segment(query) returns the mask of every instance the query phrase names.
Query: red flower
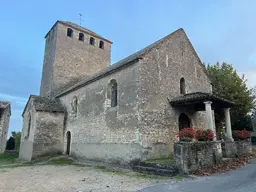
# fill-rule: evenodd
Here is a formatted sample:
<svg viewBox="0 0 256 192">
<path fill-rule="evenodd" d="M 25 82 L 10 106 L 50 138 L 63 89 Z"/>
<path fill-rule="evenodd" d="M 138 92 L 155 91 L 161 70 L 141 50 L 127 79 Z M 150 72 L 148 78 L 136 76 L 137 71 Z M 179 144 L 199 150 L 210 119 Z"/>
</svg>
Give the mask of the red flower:
<svg viewBox="0 0 256 192">
<path fill-rule="evenodd" d="M 245 140 L 250 138 L 251 137 L 251 133 L 249 131 L 245 130 L 235 130 L 237 131 L 233 131 L 233 136 L 235 140 Z"/>
</svg>

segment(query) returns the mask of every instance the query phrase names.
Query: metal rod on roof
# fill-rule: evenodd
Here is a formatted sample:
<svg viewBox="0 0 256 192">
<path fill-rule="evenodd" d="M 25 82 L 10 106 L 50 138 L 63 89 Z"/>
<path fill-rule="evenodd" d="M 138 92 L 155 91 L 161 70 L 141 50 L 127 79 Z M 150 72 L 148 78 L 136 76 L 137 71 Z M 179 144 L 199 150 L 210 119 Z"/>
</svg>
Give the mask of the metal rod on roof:
<svg viewBox="0 0 256 192">
<path fill-rule="evenodd" d="M 84 20 L 82 18 L 83 15 L 80 13 L 79 14 L 79 19 L 80 27 L 81 25 Z"/>
</svg>

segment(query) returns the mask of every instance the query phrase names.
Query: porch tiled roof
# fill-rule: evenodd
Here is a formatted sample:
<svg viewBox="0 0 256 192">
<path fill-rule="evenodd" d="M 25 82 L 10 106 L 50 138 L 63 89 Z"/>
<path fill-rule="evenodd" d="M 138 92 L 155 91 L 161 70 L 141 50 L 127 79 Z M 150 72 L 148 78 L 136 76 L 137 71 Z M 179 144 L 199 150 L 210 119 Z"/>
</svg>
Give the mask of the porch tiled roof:
<svg viewBox="0 0 256 192">
<path fill-rule="evenodd" d="M 61 99 L 55 98 L 50 98 L 33 95 L 30 95 L 30 96 L 22 114 L 22 116 L 23 116 L 25 112 L 27 107 L 30 100 L 33 99 L 33 103 L 36 111 L 53 112 L 64 112 L 65 110 L 60 100 Z"/>
<path fill-rule="evenodd" d="M 174 105 L 172 106 L 187 105 L 191 103 L 201 103 L 206 101 L 210 101 L 220 103 L 225 104 L 225 106 L 227 106 L 231 107 L 235 105 L 235 103 L 226 99 L 220 97 L 211 93 L 198 92 L 194 92 L 194 93 L 185 94 L 181 96 L 176 97 L 170 100 L 170 104 Z"/>
</svg>

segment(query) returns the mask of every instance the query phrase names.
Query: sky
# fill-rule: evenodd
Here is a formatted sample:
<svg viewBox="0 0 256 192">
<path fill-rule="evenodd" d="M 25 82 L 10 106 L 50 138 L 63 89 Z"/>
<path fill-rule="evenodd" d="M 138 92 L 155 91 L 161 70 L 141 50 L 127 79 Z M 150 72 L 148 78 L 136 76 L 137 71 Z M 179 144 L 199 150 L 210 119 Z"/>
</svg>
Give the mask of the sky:
<svg viewBox="0 0 256 192">
<path fill-rule="evenodd" d="M 256 13 L 256 0 L 193 0 L 129 0 L 125 1 L 121 0 L 53 0 L 36 1 L 34 0 L 23 0 L 21 1 L 9 0 L 0 2 L 0 16 L 1 20 L 0 35 L 0 100 L 6 100 L 11 101 L 12 111 L 9 132 L 14 131 L 18 131 L 22 129 L 22 113 L 26 103 L 30 94 L 39 95 L 40 85 L 44 52 L 44 36 L 57 20 L 62 20 L 74 22 L 79 24 L 79 13 L 83 13 L 83 26 L 105 37 L 113 42 L 112 48 L 111 63 L 114 63 L 123 58 L 139 50 L 170 33 L 180 28 L 184 29 L 202 61 L 206 63 L 226 62 L 232 64 L 240 75 L 245 74 L 248 86 L 252 87 L 256 85 L 256 27 L 255 23 Z"/>
</svg>

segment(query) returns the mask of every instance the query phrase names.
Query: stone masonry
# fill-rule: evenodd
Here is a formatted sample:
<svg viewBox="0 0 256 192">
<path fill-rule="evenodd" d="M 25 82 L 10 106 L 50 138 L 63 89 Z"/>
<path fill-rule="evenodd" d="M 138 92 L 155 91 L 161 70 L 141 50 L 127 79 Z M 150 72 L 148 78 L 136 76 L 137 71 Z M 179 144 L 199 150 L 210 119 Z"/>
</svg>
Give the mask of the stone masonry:
<svg viewBox="0 0 256 192">
<path fill-rule="evenodd" d="M 63 142 L 63 132 L 64 114 L 64 110 L 60 102 L 56 99 L 52 99 L 44 98 L 31 95 L 22 115 L 23 117 L 23 125 L 21 138 L 21 142 L 19 154 L 19 158 L 25 160 L 30 160 L 43 155 L 52 155 L 61 154 L 62 150 Z"/>
<path fill-rule="evenodd" d="M 43 96 L 54 96 L 61 91 L 78 81 L 85 77 L 96 73 L 103 69 L 107 68 L 110 64 L 111 42 L 91 31 L 69 22 L 57 21 L 50 31 L 49 31 L 45 37 L 46 41 L 45 46 L 45 51 L 43 68 L 41 84 L 40 95 Z M 71 28 L 73 31 L 72 37 L 68 37 L 66 34 L 67 32 L 67 28 Z M 89 37 L 93 37 L 95 40 L 95 45 L 89 45 Z M 79 33 L 84 33 L 84 40 L 82 41 L 78 40 Z M 99 42 L 101 39 L 104 43 L 104 49 L 99 49 Z"/>
<path fill-rule="evenodd" d="M 0 153 L 3 153 L 5 151 L 7 139 L 8 134 L 9 122 L 11 114 L 11 111 L 10 102 L 8 102 L 0 101 Z"/>
<path fill-rule="evenodd" d="M 40 106 L 48 106 L 45 97 L 50 96 L 51 100 L 60 101 L 59 108 L 63 107 L 63 111 L 58 111 L 58 115 L 53 115 L 53 111 L 47 108 L 39 113 L 30 98 L 23 115 L 23 139 L 28 126 L 27 114 L 36 115 L 34 125 L 43 128 L 34 128 L 39 140 L 32 136 L 30 146 L 36 146 L 37 152 L 31 149 L 30 157 L 41 154 L 46 146 L 55 145 L 61 146 L 61 151 L 79 159 L 87 159 L 120 164 L 125 164 L 140 160 L 168 157 L 173 151 L 173 144 L 175 135 L 179 129 L 179 117 L 182 112 L 188 116 L 192 127 L 206 128 L 205 111 L 196 112 L 189 108 L 174 108 L 170 105 L 169 100 L 180 95 L 180 79 L 184 77 L 186 93 L 199 92 L 211 93 L 211 84 L 202 64 L 183 29 L 178 30 L 124 59 L 110 66 L 110 60 L 111 42 L 86 29 L 71 23 L 58 21 L 46 36 L 46 44 L 40 96 L 35 96 L 43 100 Z M 56 142 L 44 144 L 47 139 L 53 136 L 58 138 Z M 78 34 L 82 31 L 86 35 L 83 42 L 78 41 Z M 91 36 L 95 37 L 97 43 L 93 46 L 88 43 Z M 67 37 L 67 28 L 73 28 L 73 37 Z M 100 39 L 104 41 L 104 49 L 99 48 L 98 43 Z M 111 103 L 116 93 L 117 106 L 113 106 Z M 116 92 L 110 92 L 113 88 L 112 81 L 116 81 Z M 47 126 L 51 126 L 54 121 L 53 129 Z M 33 111 L 29 112 L 30 106 Z"/>
</svg>

